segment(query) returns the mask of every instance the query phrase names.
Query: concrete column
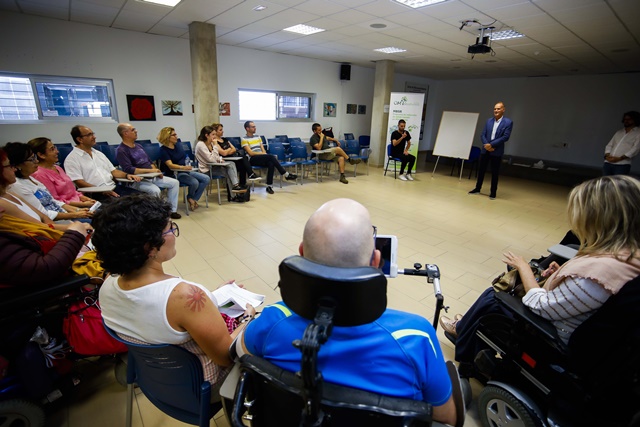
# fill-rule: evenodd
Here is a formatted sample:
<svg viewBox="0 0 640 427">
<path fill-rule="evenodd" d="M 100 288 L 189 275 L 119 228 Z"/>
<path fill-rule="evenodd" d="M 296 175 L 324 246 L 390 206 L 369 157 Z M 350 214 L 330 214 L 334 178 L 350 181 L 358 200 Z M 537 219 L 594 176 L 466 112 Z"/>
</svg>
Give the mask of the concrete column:
<svg viewBox="0 0 640 427">
<path fill-rule="evenodd" d="M 374 89 L 372 111 L 372 116 L 370 133 L 371 141 L 371 155 L 370 160 L 372 165 L 383 165 L 385 157 L 385 153 L 387 142 L 387 126 L 389 113 L 384 111 L 385 105 L 389 105 L 394 73 L 395 62 L 390 60 L 376 61 Z"/>
<path fill-rule="evenodd" d="M 195 135 L 199 134 L 201 128 L 219 121 L 219 104 L 215 25 L 199 22 L 192 22 L 189 26 L 190 48 L 193 91 L 195 118 Z"/>
</svg>

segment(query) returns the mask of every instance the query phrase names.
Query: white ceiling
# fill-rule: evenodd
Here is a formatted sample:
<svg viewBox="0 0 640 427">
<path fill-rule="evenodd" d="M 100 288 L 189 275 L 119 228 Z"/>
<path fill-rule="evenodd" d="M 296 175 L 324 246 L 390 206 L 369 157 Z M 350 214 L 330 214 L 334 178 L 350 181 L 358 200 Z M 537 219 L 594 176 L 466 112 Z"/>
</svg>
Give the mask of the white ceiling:
<svg viewBox="0 0 640 427">
<path fill-rule="evenodd" d="M 218 43 L 292 55 L 372 67 L 374 61 L 388 59 L 396 61 L 396 72 L 438 79 L 456 79 L 635 72 L 640 71 L 640 0 L 452 0 L 415 10 L 388 0 L 182 0 L 174 9 L 131 0 L 0 0 L 0 9 L 21 13 L 115 28 L 188 39 L 188 24 L 194 20 L 215 24 Z M 477 55 L 472 59 L 466 47 L 475 42 L 479 25 L 469 25 L 460 30 L 461 21 L 474 19 L 483 24 L 492 24 L 497 30 L 512 28 L 527 36 L 523 38 L 493 42 L 494 55 Z M 301 23 L 323 28 L 328 31 L 307 36 L 281 31 L 287 27 Z M 408 50 L 397 54 L 383 54 L 372 49 L 391 46 Z M 370 24 L 386 24 L 384 29 L 373 29 Z M 252 11 L 258 4 L 268 8 L 260 12 Z"/>
</svg>

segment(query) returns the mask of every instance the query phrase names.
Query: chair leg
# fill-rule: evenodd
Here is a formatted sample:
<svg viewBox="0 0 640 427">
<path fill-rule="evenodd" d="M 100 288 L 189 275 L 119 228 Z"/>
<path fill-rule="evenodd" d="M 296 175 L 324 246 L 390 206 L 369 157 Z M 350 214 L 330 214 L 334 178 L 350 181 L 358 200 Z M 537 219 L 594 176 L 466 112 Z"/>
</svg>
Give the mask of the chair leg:
<svg viewBox="0 0 640 427">
<path fill-rule="evenodd" d="M 132 425 L 132 409 L 134 394 L 134 388 L 133 384 L 128 384 L 127 386 L 126 409 L 126 427 L 131 427 Z"/>
<path fill-rule="evenodd" d="M 384 176 L 386 176 L 388 167 L 390 162 L 390 158 L 389 158 L 385 167 Z"/>
<path fill-rule="evenodd" d="M 217 190 L 218 200 L 219 205 L 221 205 L 220 185 L 220 180 L 218 179 L 216 179 Z"/>
<path fill-rule="evenodd" d="M 183 191 L 183 199 L 185 206 L 186 215 L 188 216 L 190 215 L 189 208 L 189 204 L 187 198 L 187 190 L 186 192 L 187 187 L 182 187 Z"/>
</svg>

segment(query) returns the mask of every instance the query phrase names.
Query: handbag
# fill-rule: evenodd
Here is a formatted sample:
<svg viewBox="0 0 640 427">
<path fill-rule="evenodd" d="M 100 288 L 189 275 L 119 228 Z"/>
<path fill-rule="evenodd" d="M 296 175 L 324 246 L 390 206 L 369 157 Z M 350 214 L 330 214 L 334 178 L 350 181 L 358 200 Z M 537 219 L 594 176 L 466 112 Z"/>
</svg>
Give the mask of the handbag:
<svg viewBox="0 0 640 427">
<path fill-rule="evenodd" d="M 521 298 L 526 294 L 518 270 L 515 268 L 507 272 L 502 273 L 492 281 L 492 285 L 495 291 L 507 292 L 517 297 Z M 546 281 L 546 277 L 542 277 L 541 271 L 536 265 L 530 264 L 533 274 L 540 287 L 542 287 Z"/>
<path fill-rule="evenodd" d="M 87 356 L 96 356 L 127 352 L 126 345 L 116 340 L 108 334 L 104 326 L 100 308 L 97 300 L 90 297 L 86 297 L 71 304 L 69 307 L 67 316 L 63 319 L 63 331 L 67 340 L 75 353 Z"/>
</svg>

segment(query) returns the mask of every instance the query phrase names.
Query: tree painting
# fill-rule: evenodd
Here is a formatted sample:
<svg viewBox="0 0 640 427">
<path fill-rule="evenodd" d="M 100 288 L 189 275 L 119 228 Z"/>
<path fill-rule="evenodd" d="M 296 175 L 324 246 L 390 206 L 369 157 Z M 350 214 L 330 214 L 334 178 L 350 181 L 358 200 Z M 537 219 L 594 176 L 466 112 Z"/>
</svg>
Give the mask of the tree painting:
<svg viewBox="0 0 640 427">
<path fill-rule="evenodd" d="M 182 116 L 183 114 L 182 105 L 182 101 L 168 100 L 162 100 L 161 102 L 163 115 L 168 116 Z"/>
</svg>

